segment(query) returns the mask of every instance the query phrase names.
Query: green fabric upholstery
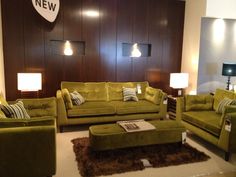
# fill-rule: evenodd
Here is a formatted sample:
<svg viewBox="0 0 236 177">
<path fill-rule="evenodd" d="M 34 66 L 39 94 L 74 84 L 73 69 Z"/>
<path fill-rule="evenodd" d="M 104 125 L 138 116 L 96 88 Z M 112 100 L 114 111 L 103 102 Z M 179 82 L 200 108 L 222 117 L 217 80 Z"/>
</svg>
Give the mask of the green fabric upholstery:
<svg viewBox="0 0 236 177">
<path fill-rule="evenodd" d="M 146 113 L 158 113 L 160 110 L 160 106 L 153 104 L 150 102 L 145 100 L 141 100 L 137 102 L 131 101 L 126 102 L 122 101 L 112 101 L 111 104 L 115 106 L 116 110 L 116 112 L 118 115 L 129 114 Z"/>
<path fill-rule="evenodd" d="M 151 87 L 147 87 L 146 90 L 145 95 L 145 99 L 149 101 L 154 103 L 155 104 L 160 104 L 161 99 L 160 94 L 161 90 L 160 89 L 156 89 Z"/>
<path fill-rule="evenodd" d="M 18 99 L 21 100 L 24 104 L 25 109 L 26 107 L 27 112 L 30 116 L 31 118 L 35 117 L 39 117 L 48 116 L 56 117 L 57 113 L 56 97 L 51 97 L 51 98 L 47 98 L 33 99 Z"/>
<path fill-rule="evenodd" d="M 234 92 L 226 90 L 221 89 L 217 89 L 214 96 L 214 102 L 213 107 L 216 112 L 219 102 L 225 98 L 226 97 L 230 99 L 234 99 L 235 95 Z"/>
<path fill-rule="evenodd" d="M 196 134 L 207 141 L 217 146 L 226 152 L 230 153 L 232 152 L 236 152 L 236 142 L 234 139 L 236 135 L 236 105 L 228 105 L 224 106 L 223 113 L 218 115 L 215 110 L 216 110 L 221 100 L 225 98 L 234 99 L 236 98 L 236 94 L 231 91 L 221 89 L 217 89 L 213 98 L 213 110 L 193 110 L 186 112 L 188 110 L 187 105 L 188 105 L 186 97 L 188 96 L 177 98 L 176 111 L 176 117 L 177 121 L 182 121 L 183 125 L 189 130 Z M 225 131 L 226 119 L 230 116 L 231 124 L 231 132 Z"/>
<path fill-rule="evenodd" d="M 107 92 L 106 83 L 104 82 L 84 82 L 86 83 L 80 82 L 62 82 L 61 85 L 62 90 L 64 88 L 68 89 L 69 92 L 77 91 L 79 93 L 85 98 L 85 101 L 107 101 Z"/>
<path fill-rule="evenodd" d="M 187 95 L 185 96 L 186 106 L 186 111 L 192 111 L 196 110 L 194 111 L 201 110 L 212 110 L 213 102 L 213 96 L 211 95 Z"/>
<path fill-rule="evenodd" d="M 74 106 L 72 109 L 68 110 L 68 117 L 81 117 L 86 116 L 103 115 L 111 115 L 115 114 L 116 111 L 114 107 L 108 102 L 86 102 L 83 104 L 78 106 Z"/>
<path fill-rule="evenodd" d="M 119 100 L 119 101 L 123 100 L 123 87 L 130 88 L 134 87 L 132 83 L 130 82 L 108 82 L 107 86 L 108 88 L 108 95 L 109 101 L 115 101 Z"/>
<path fill-rule="evenodd" d="M 220 120 L 221 122 L 221 115 L 215 113 L 215 111 L 197 111 L 193 112 L 187 112 L 183 113 L 182 118 L 182 120 L 186 121 L 199 127 L 200 128 L 205 130 L 215 135 L 215 136 L 219 136 L 221 131 Z"/>
<path fill-rule="evenodd" d="M 182 140 L 182 132 L 186 132 L 184 126 L 180 123 L 176 121 L 170 121 L 166 120 L 168 121 L 148 121 L 156 127 L 156 130 L 138 132 L 128 133 L 116 123 L 112 124 L 110 124 L 90 126 L 89 131 L 90 141 L 91 147 L 95 150 L 104 150 L 120 148 L 139 146 L 155 144 L 174 143 L 183 141 Z"/>
<path fill-rule="evenodd" d="M 82 124 L 91 123 L 112 122 L 120 120 L 145 119 L 162 119 L 166 117 L 167 108 L 167 104 L 164 104 L 164 101 L 167 95 L 159 89 L 159 103 L 155 104 L 145 99 L 146 89 L 149 86 L 147 82 L 81 82 L 67 82 L 65 81 L 61 83 L 61 90 L 58 90 L 56 94 L 57 98 L 58 126 L 61 127 L 68 125 Z M 77 106 L 72 106 L 70 109 L 63 95 L 63 89 L 67 89 L 69 93 L 75 91 L 81 94 L 85 99 L 85 103 L 81 105 Z M 133 102 L 127 101 L 124 105 L 123 98 L 123 87 L 137 88 L 138 84 L 141 88 L 141 94 L 137 93 L 137 97 L 139 98 L 139 102 Z M 116 105 L 113 103 L 116 102 Z"/>
<path fill-rule="evenodd" d="M 65 102 L 67 108 L 70 109 L 74 106 L 73 105 L 70 94 L 69 93 L 68 89 L 65 88 L 60 91 L 62 91 L 62 95 Z"/>
<path fill-rule="evenodd" d="M 4 105 L 8 105 L 7 101 L 4 99 L 6 98 L 4 98 L 2 93 L 0 93 L 0 104 Z"/>
<path fill-rule="evenodd" d="M 57 110 L 55 98 L 42 98 L 38 99 L 21 99 L 28 107 L 35 108 L 37 113 L 31 110 L 32 115 L 39 116 L 44 115 L 40 117 L 33 117 L 29 119 L 0 118 L 0 143 L 1 141 L 0 150 L 0 176 L 3 177 L 7 176 L 8 177 L 36 177 L 51 176 L 55 175 L 56 171 L 56 122 Z M 50 105 L 49 110 L 45 112 L 44 107 L 47 107 L 42 105 Z M 42 106 L 42 114 L 38 113 L 41 106 Z"/>
</svg>

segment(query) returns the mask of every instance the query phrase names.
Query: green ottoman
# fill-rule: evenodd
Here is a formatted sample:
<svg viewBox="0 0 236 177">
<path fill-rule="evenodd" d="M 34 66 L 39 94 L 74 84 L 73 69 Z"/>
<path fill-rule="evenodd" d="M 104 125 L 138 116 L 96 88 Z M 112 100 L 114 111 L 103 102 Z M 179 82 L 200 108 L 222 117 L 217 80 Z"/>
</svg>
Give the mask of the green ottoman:
<svg viewBox="0 0 236 177">
<path fill-rule="evenodd" d="M 100 150 L 109 150 L 111 149 L 122 148 L 140 146 L 157 144 L 172 143 L 182 142 L 182 133 L 186 131 L 184 126 L 180 122 L 171 120 L 164 120 L 162 121 L 159 120 L 147 121 L 156 127 L 156 130 L 144 131 L 137 132 L 127 133 L 122 127 L 115 123 L 111 124 L 100 125 L 90 126 L 89 129 L 89 134 L 90 144 L 93 150 L 99 151 Z"/>
</svg>

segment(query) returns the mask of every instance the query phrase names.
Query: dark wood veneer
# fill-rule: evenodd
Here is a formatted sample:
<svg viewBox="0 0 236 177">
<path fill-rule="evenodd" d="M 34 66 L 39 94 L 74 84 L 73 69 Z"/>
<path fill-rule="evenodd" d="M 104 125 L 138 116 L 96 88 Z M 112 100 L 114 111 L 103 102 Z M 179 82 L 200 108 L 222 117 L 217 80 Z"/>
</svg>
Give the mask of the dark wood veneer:
<svg viewBox="0 0 236 177">
<path fill-rule="evenodd" d="M 183 1 L 173 0 L 60 0 L 60 10 L 57 18 L 54 23 L 49 23 L 36 12 L 33 7 L 31 1 L 27 0 L 2 0 L 3 36 L 6 89 L 7 100 L 14 100 L 20 96 L 20 92 L 17 89 L 17 72 L 42 72 L 43 76 L 43 90 L 39 92 L 40 97 L 55 96 L 56 90 L 60 88 L 60 84 L 62 80 L 73 81 L 143 81 L 147 79 L 147 71 L 151 69 L 157 69 L 161 76 L 158 82 L 150 84 L 170 93 L 169 82 L 169 72 L 180 72 L 182 48 L 184 16 L 184 9 L 185 5 Z M 60 40 L 85 41 L 85 56 L 66 56 L 54 55 L 51 48 L 50 40 Z M 133 58 L 122 56 L 122 43 L 137 43 L 152 44 L 151 56 L 147 57 Z M 95 10 L 99 12 L 100 16 L 96 18 L 88 17 L 82 14 L 86 10 Z"/>
</svg>

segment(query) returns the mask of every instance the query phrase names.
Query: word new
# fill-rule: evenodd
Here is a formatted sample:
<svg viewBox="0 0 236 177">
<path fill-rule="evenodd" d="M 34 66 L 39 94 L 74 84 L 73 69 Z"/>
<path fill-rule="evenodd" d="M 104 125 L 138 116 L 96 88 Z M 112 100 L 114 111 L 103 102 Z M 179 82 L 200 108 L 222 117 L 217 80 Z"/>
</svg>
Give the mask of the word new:
<svg viewBox="0 0 236 177">
<path fill-rule="evenodd" d="M 46 0 L 35 0 L 35 5 L 40 7 L 51 11 L 55 11 L 56 7 L 57 4 L 50 2 L 49 2 Z"/>
</svg>

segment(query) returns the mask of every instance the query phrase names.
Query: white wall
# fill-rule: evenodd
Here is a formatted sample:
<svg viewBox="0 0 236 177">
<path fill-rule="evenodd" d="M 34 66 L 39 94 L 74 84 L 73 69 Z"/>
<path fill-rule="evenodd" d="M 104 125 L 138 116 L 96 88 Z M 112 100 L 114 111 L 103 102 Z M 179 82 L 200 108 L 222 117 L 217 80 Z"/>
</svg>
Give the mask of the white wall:
<svg viewBox="0 0 236 177">
<path fill-rule="evenodd" d="M 186 0 L 185 12 L 184 33 L 183 44 L 182 63 L 181 68 L 181 72 L 185 72 L 189 73 L 189 86 L 186 90 L 187 93 L 190 93 L 192 91 L 196 91 L 197 85 L 198 67 L 199 51 L 200 41 L 201 17 L 205 16 L 206 12 L 206 0 Z"/>
<path fill-rule="evenodd" d="M 4 66 L 3 53 L 3 49 L 2 34 L 2 22 L 1 7 L 1 0 L 0 3 L 0 93 L 2 92 L 5 97 L 5 83 L 4 70 Z"/>
<path fill-rule="evenodd" d="M 236 0 L 207 0 L 206 16 L 209 17 L 221 18 L 236 19 Z"/>
</svg>

